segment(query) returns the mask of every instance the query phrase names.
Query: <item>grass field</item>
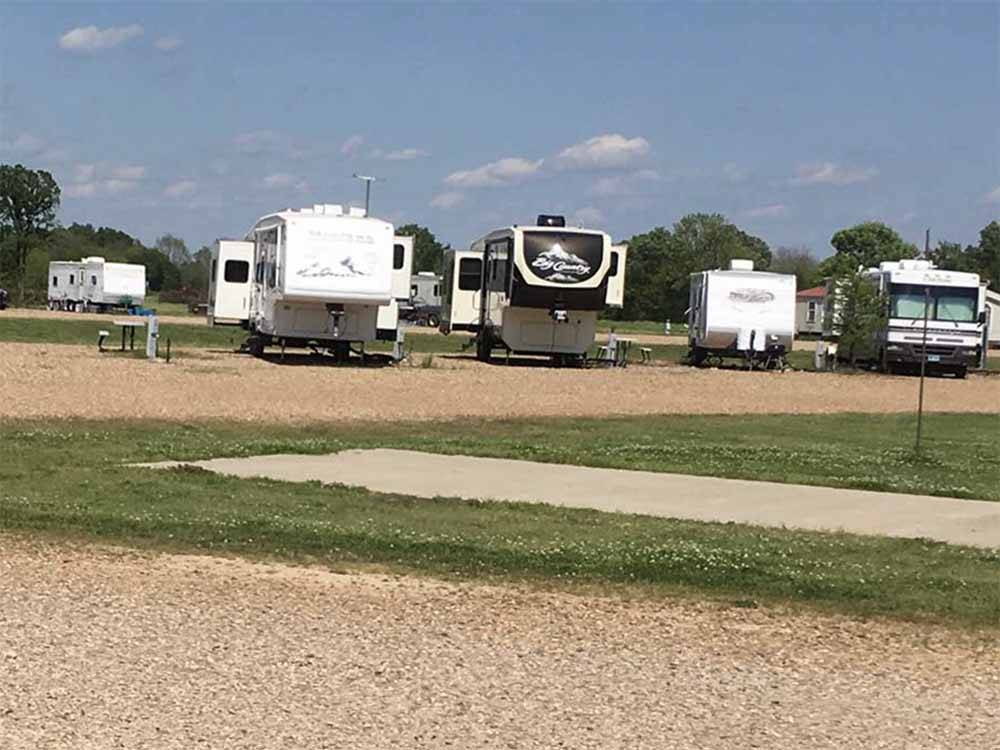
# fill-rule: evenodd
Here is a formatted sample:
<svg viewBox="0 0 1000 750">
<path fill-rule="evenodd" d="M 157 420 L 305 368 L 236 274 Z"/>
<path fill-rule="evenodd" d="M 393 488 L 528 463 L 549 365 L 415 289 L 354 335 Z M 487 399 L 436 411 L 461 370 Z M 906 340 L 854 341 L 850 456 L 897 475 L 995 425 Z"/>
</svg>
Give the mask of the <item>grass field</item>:
<svg viewBox="0 0 1000 750">
<path fill-rule="evenodd" d="M 193 469 L 161 471 L 124 467 L 129 462 L 280 452 L 318 453 L 350 447 L 392 446 L 614 466 L 771 478 L 781 473 L 794 481 L 829 464 L 823 483 L 929 491 L 965 489 L 969 495 L 998 499 L 996 418 L 938 415 L 928 418 L 929 451 L 918 461 L 899 446 L 901 430 L 911 427 L 900 417 L 837 417 L 693 418 L 661 417 L 642 420 L 479 422 L 425 424 L 243 428 L 228 424 L 173 426 L 151 423 L 25 423 L 0 426 L 0 529 L 64 535 L 161 548 L 223 552 L 338 565 L 363 563 L 432 574 L 633 587 L 656 594 L 691 592 L 743 603 L 788 602 L 858 615 L 886 615 L 973 624 L 1000 623 L 1000 557 L 996 553 L 926 542 L 764 529 L 734 524 L 709 524 L 526 505 L 442 499 L 431 501 L 348 488 L 228 478 Z M 811 460 L 818 437 L 825 439 L 824 460 Z"/>
</svg>

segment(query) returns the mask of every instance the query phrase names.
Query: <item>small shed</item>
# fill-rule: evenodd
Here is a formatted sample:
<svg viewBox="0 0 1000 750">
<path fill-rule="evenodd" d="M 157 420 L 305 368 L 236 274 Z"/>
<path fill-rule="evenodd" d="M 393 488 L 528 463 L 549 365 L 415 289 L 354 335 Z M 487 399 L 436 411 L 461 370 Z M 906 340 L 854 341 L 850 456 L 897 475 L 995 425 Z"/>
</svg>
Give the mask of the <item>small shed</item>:
<svg viewBox="0 0 1000 750">
<path fill-rule="evenodd" d="M 823 331 L 823 320 L 826 291 L 825 286 L 818 286 L 799 291 L 796 295 L 796 334 L 807 333 L 820 335 Z"/>
</svg>

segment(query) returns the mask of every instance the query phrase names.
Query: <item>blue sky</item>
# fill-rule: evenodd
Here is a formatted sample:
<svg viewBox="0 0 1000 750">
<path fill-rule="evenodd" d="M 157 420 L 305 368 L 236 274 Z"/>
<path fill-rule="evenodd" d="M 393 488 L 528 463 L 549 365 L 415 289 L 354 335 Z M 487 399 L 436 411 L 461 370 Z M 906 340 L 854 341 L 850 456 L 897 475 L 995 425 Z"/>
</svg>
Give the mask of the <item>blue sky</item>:
<svg viewBox="0 0 1000 750">
<path fill-rule="evenodd" d="M 264 212 L 318 202 L 361 203 L 364 190 L 350 175 L 359 171 L 385 179 L 373 187 L 373 213 L 398 223 L 425 223 L 445 241 L 461 245 L 502 224 L 529 222 L 539 212 L 561 212 L 622 239 L 695 211 L 719 212 L 773 245 L 805 245 L 824 257 L 834 230 L 867 219 L 884 220 L 915 242 L 929 225 L 933 238 L 974 242 L 980 228 L 1000 215 L 1000 17 L 999 4 L 664 4 L 446 5 L 33 3 L 0 5 L 0 160 L 51 170 L 63 188 L 62 220 L 117 226 L 148 242 L 169 231 L 195 247 L 221 236 L 241 236 Z"/>
</svg>

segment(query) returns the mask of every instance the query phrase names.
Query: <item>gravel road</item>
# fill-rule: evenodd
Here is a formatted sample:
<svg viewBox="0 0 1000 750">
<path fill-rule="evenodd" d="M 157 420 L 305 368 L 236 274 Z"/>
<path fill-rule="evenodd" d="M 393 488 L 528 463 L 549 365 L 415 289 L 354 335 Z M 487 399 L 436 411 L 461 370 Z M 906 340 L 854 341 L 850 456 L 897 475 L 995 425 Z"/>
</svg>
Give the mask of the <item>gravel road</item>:
<svg viewBox="0 0 1000 750">
<path fill-rule="evenodd" d="M 1000 715 L 1000 655 L 994 636 L 897 623 L 860 623 L 848 619 L 672 601 L 627 600 L 313 570 L 192 556 L 153 556 L 108 548 L 48 544 L 0 536 L 0 743 L 7 750 L 111 748 L 552 748 L 994 748 Z"/>
<path fill-rule="evenodd" d="M 798 372 L 780 373 L 704 370 L 685 367 L 631 367 L 624 370 L 584 370 L 486 365 L 465 358 L 437 357 L 429 370 L 405 365 L 391 368 L 334 367 L 312 364 L 306 355 L 289 355 L 286 365 L 230 353 L 201 350 L 196 357 L 180 358 L 169 364 L 99 353 L 92 347 L 0 343 L 0 417 L 158 418 L 176 420 L 217 418 L 298 422 L 320 420 L 385 419 L 434 419 L 462 417 L 568 416 L 667 413 L 803 413 L 911 411 L 915 407 L 918 384 L 916 378 Z M 931 411 L 1000 412 L 1000 378 L 979 376 L 964 380 L 928 379 L 924 407 Z"/>
</svg>

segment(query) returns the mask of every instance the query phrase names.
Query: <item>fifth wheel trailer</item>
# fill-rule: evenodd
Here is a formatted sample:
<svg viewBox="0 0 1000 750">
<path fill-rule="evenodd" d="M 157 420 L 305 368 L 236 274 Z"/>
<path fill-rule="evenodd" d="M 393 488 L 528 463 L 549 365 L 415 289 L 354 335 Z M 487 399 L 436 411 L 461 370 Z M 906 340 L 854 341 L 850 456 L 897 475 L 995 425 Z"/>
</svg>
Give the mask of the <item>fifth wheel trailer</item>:
<svg viewBox="0 0 1000 750">
<path fill-rule="evenodd" d="M 238 326 L 249 329 L 250 308 L 255 272 L 255 245 L 254 241 L 230 240 L 223 239 L 216 242 L 213 251 L 209 289 L 208 324 L 212 326 Z M 376 338 L 394 341 L 398 324 L 398 308 L 400 298 L 405 301 L 407 291 L 405 283 L 412 258 L 413 239 L 409 237 L 393 237 L 393 276 L 392 287 L 393 301 L 378 308 Z M 403 258 L 401 270 L 395 268 L 401 253 Z"/>
<path fill-rule="evenodd" d="M 328 347 L 340 360 L 348 357 L 353 343 L 364 345 L 379 336 L 379 308 L 393 304 L 397 294 L 407 297 L 410 271 L 406 242 L 395 242 L 392 224 L 366 215 L 365 210 L 318 203 L 310 208 L 290 209 L 260 218 L 246 238 L 255 244 L 250 300 L 248 348 L 259 355 L 269 345 Z"/>
<path fill-rule="evenodd" d="M 146 291 L 146 270 L 144 265 L 108 262 L 102 257 L 87 257 L 77 261 L 54 261 L 49 264 L 48 308 L 79 311 L 91 310 L 104 311 L 116 308 L 126 308 L 140 306 L 144 303 Z"/>
<path fill-rule="evenodd" d="M 688 315 L 689 345 L 689 360 L 698 366 L 713 358 L 736 357 L 742 359 L 752 367 L 756 364 L 773 367 L 782 365 L 787 352 L 791 352 L 795 329 L 796 279 L 793 275 L 754 271 L 751 260 L 732 260 L 728 270 L 712 270 L 691 274 Z"/>
<path fill-rule="evenodd" d="M 598 314 L 609 304 L 621 304 L 627 247 L 611 245 L 609 235 L 600 231 L 566 226 L 562 217 L 542 215 L 535 226 L 511 226 L 493 231 L 475 242 L 470 249 L 446 252 L 440 331 L 467 331 L 475 333 L 478 359 L 488 360 L 496 347 L 511 353 L 548 355 L 559 361 L 582 361 L 594 341 Z"/>
</svg>

